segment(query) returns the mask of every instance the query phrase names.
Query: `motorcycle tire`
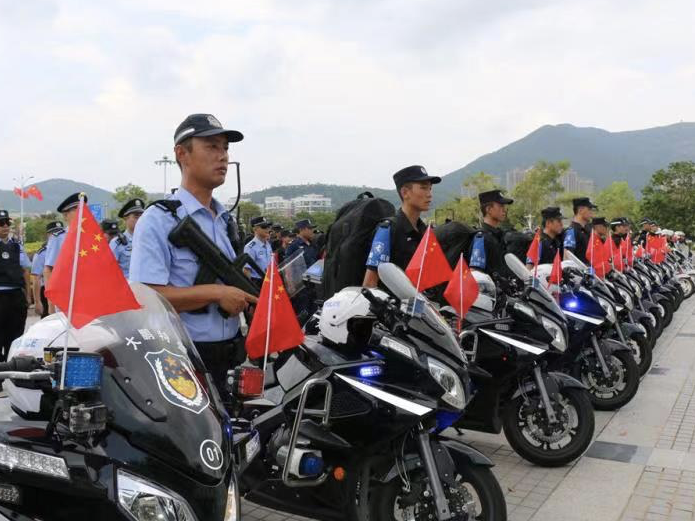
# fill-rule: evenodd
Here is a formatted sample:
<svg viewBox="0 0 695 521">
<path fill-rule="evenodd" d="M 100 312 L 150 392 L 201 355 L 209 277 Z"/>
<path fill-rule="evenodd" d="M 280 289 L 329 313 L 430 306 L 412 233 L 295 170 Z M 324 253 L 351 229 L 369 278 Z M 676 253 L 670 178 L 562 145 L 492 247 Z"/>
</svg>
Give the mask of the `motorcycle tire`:
<svg viewBox="0 0 695 521">
<path fill-rule="evenodd" d="M 575 435 L 567 445 L 557 450 L 549 450 L 535 445 L 529 441 L 523 430 L 521 416 L 525 403 L 525 397 L 521 396 L 517 398 L 507 406 L 503 419 L 503 429 L 506 438 L 515 452 L 528 461 L 542 467 L 558 467 L 563 466 L 577 459 L 587 450 L 594 434 L 595 422 L 594 413 L 588 393 L 584 389 L 576 388 L 561 388 L 558 392 L 566 402 L 571 405 L 576 413 Z M 540 414 L 545 414 L 541 409 Z"/>
<path fill-rule="evenodd" d="M 663 326 L 662 331 L 670 325 L 672 321 L 674 312 L 674 308 L 671 299 L 665 299 L 659 302 L 664 308 L 665 312 L 663 319 Z"/>
<path fill-rule="evenodd" d="M 656 344 L 658 328 L 658 322 L 657 320 L 655 327 L 648 318 L 642 318 L 639 322 L 646 330 L 647 339 L 649 347 L 653 350 Z"/>
<path fill-rule="evenodd" d="M 623 370 L 625 384 L 624 388 L 612 397 L 605 397 L 597 396 L 588 376 L 582 373 L 582 369 L 586 367 L 583 363 L 578 363 L 574 365 L 573 370 L 574 376 L 588 387 L 588 392 L 591 403 L 596 410 L 617 410 L 630 402 L 637 392 L 639 386 L 640 374 L 639 369 L 634 357 L 630 351 L 617 351 L 611 354 L 610 358 L 606 359 L 606 363 L 619 364 Z M 588 359 L 592 359 L 593 355 Z"/>
<path fill-rule="evenodd" d="M 693 279 L 688 278 L 684 278 L 679 281 L 682 288 L 683 289 L 684 299 L 687 299 L 691 297 L 695 291 L 695 285 L 692 280 Z"/>
<path fill-rule="evenodd" d="M 635 338 L 628 339 L 628 344 L 639 351 L 639 360 L 637 363 L 640 376 L 643 376 L 651 368 L 653 357 L 652 349 L 649 343 L 649 341 L 646 335 L 640 335 Z"/>
<path fill-rule="evenodd" d="M 470 465 L 456 465 L 456 482 L 465 484 L 465 492 L 480 511 L 476 511 L 473 516 L 464 517 L 464 514 L 451 519 L 466 519 L 484 521 L 507 521 L 506 501 L 499 483 L 489 467 Z M 370 493 L 369 504 L 370 519 L 382 521 L 398 521 L 406 517 L 396 517 L 396 510 L 402 507 L 403 482 L 400 476 L 396 477 Z M 428 479 L 425 472 L 421 470 L 410 474 L 410 490 L 426 490 Z M 408 519 L 423 520 L 436 518 L 436 511 L 432 517 L 426 510 L 407 517 Z M 446 492 L 448 487 L 442 479 Z M 427 501 L 427 498 L 422 498 L 422 502 Z M 430 495 L 429 501 L 433 502 Z"/>
</svg>

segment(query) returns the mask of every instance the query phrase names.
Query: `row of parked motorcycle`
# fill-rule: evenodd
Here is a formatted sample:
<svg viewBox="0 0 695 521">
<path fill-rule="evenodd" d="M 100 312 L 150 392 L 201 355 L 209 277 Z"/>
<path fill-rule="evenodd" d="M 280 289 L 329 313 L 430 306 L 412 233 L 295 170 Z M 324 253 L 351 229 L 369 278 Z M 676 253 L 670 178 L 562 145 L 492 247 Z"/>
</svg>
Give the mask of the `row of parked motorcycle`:
<svg viewBox="0 0 695 521">
<path fill-rule="evenodd" d="M 491 460 L 457 435 L 468 430 L 505 434 L 514 451 L 533 464 L 550 467 L 565 465 L 584 454 L 594 434 L 594 410 L 615 410 L 630 402 L 652 362 L 652 351 L 684 299 L 694 294 L 695 273 L 689 259 L 676 250 L 661 264 L 638 258 L 631 267 L 601 279 L 571 254 L 564 262 L 561 285 L 547 287 L 548 266 L 531 273 L 514 255 L 506 255 L 506 263 L 519 280 L 500 291 L 486 274 L 476 273 L 480 296 L 463 320 L 434 296 L 419 294 L 404 273 L 392 263 L 378 266 L 384 289 L 346 288 L 331 297 L 305 326 L 306 342 L 265 362 L 248 363 L 230 372 L 227 389 L 217 391 L 173 308 L 156 292 L 140 284 L 131 285 L 143 309 L 106 316 L 81 329 L 66 333 L 61 315 L 45 317 L 12 345 L 9 362 L 0 366 L 11 407 L 0 422 L 0 520 L 85 519 L 152 521 L 233 521 L 241 518 L 240 497 L 280 511 L 322 520 L 506 520 L 506 503 Z"/>
</svg>

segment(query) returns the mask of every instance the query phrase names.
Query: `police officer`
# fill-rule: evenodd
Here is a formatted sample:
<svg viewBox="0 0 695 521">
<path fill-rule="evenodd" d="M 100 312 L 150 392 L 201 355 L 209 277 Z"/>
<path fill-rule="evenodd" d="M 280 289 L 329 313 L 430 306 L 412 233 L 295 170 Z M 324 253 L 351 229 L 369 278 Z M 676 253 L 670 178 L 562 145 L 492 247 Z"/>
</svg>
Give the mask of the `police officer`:
<svg viewBox="0 0 695 521">
<path fill-rule="evenodd" d="M 513 203 L 513 199 L 505 197 L 500 190 L 491 190 L 479 194 L 480 207 L 483 218 L 482 230 L 476 234 L 469 251 L 469 267 L 485 272 L 495 279 L 509 279 L 511 275 L 504 258 L 506 251 L 506 246 L 504 242 L 504 231 L 499 227 L 507 219 L 507 206 Z"/>
<path fill-rule="evenodd" d="M 605 243 L 608 235 L 608 223 L 605 217 L 593 217 L 591 223 L 591 227 L 596 235 L 598 235 L 602 242 Z"/>
<path fill-rule="evenodd" d="M 255 236 L 244 246 L 244 253 L 247 253 L 263 272 L 259 273 L 249 266 L 244 267 L 244 271 L 248 277 L 259 280 L 263 277 L 271 259 L 273 253 L 269 238 L 271 222 L 262 216 L 251 218 L 250 223 Z"/>
<path fill-rule="evenodd" d="M 166 205 L 152 205 L 144 212 L 134 231 L 130 267 L 130 280 L 148 284 L 162 294 L 178 312 L 200 355 L 218 388 L 223 387 L 228 369 L 245 359 L 239 327 L 239 315 L 248 305 L 256 302 L 256 298 L 235 287 L 218 284 L 193 285 L 199 268 L 197 255 L 188 248 L 177 248 L 167 238 L 177 221 L 172 212 L 179 218 L 190 216 L 208 237 L 231 260 L 236 257 L 230 237 L 228 222 L 232 218 L 221 203 L 212 197 L 213 190 L 223 184 L 227 173 L 229 157 L 228 148 L 230 142 L 240 142 L 244 136 L 238 131 L 225 129 L 214 116 L 207 114 L 194 114 L 187 117 L 176 129 L 174 139 L 176 160 L 181 170 L 182 179 L 180 188 L 168 198 L 170 212 Z M 202 308 L 205 313 L 191 313 Z"/>
<path fill-rule="evenodd" d="M 294 239 L 290 231 L 288 230 L 282 230 L 280 233 L 280 244 L 277 250 L 278 260 L 278 264 L 282 263 L 286 256 L 286 251 L 289 246 Z"/>
<path fill-rule="evenodd" d="M 420 217 L 422 213 L 429 210 L 432 200 L 432 193 L 433 185 L 441 182 L 441 178 L 436 176 L 430 176 L 424 167 L 419 165 L 413 165 L 400 170 L 392 176 L 399 196 L 402 202 L 400 208 L 393 219 L 381 223 L 377 228 L 366 264 L 366 271 L 363 284 L 366 287 L 376 287 L 379 281 L 377 269 L 380 262 L 391 262 L 405 270 L 417 248 L 425 232 L 427 227 Z"/>
<path fill-rule="evenodd" d="M 270 236 L 269 238 L 272 250 L 274 252 L 278 251 L 282 243 L 281 238 L 281 234 L 283 230 L 283 226 L 278 223 L 273 223 L 270 230 Z"/>
<path fill-rule="evenodd" d="M 103 232 L 107 237 L 109 243 L 121 233 L 119 227 L 118 220 L 114 219 L 104 219 L 100 224 Z"/>
<path fill-rule="evenodd" d="M 307 268 L 314 264 L 318 259 L 318 251 L 313 242 L 315 225 L 313 225 L 310 219 L 304 219 L 294 223 L 297 230 L 297 238 L 288 246 L 286 253 L 286 257 L 291 257 L 296 251 L 301 251 L 305 261 Z"/>
<path fill-rule="evenodd" d="M 559 207 L 547 207 L 541 211 L 543 232 L 541 234 L 539 264 L 549 264 L 553 263 L 557 252 L 560 252 L 560 259 L 563 259 L 563 251 L 562 234 L 564 226 L 562 221 L 563 217 Z"/>
<path fill-rule="evenodd" d="M 20 242 L 14 238 L 9 238 L 12 221 L 7 210 L 0 210 L 0 362 L 6 361 L 8 352 L 12 341 L 23 334 L 31 297 L 30 288 L 30 273 L 31 263 Z"/>
<path fill-rule="evenodd" d="M 48 240 L 44 265 L 44 283 L 47 288 L 53 268 L 56 263 L 69 227 L 73 222 L 77 215 L 79 206 L 79 199 L 80 193 L 74 193 L 66 198 L 57 208 L 57 211 L 62 214 L 66 227 L 61 229 L 56 229 Z M 49 314 L 55 313 L 55 309 L 54 305 L 49 300 Z M 87 204 L 87 198 L 85 195 L 83 203 Z"/>
<path fill-rule="evenodd" d="M 145 203 L 142 199 L 134 198 L 126 203 L 121 209 L 118 214 L 119 218 L 124 219 L 126 230 L 110 240 L 109 245 L 125 277 L 129 278 L 129 271 L 132 248 L 132 239 L 135 228 L 138 221 L 145 209 Z"/>
<path fill-rule="evenodd" d="M 611 236 L 615 246 L 619 248 L 623 239 L 626 239 L 629 228 L 629 220 L 624 217 L 616 217 L 611 220 L 610 224 L 611 232 L 612 232 Z"/>
<path fill-rule="evenodd" d="M 651 229 L 651 225 L 652 221 L 648 218 L 644 218 L 638 223 L 641 228 L 640 232 L 635 240 L 635 243 L 644 247 L 646 247 L 646 239 Z"/>
<path fill-rule="evenodd" d="M 565 232 L 563 245 L 565 249 L 572 251 L 581 261 L 586 263 L 586 253 L 589 243 L 591 229 L 590 224 L 593 217 L 593 211 L 598 207 L 592 203 L 588 197 L 582 197 L 573 199 L 573 210 L 574 216 L 572 222 Z"/>
<path fill-rule="evenodd" d="M 35 313 L 43 318 L 48 315 L 48 302 L 45 295 L 44 272 L 46 248 L 48 241 L 55 231 L 63 231 L 63 223 L 60 221 L 52 221 L 47 224 L 46 229 L 46 241 L 35 254 L 32 260 L 31 274 L 32 276 L 32 284 L 35 307 Z"/>
</svg>

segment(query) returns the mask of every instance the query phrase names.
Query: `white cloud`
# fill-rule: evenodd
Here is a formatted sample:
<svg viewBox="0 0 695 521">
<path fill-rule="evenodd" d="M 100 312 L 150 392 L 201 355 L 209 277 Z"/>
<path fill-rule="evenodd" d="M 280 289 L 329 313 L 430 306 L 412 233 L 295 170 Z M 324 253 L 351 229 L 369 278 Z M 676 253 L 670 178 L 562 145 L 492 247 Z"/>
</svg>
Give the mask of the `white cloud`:
<svg viewBox="0 0 695 521">
<path fill-rule="evenodd" d="M 639 128 L 693 119 L 695 70 L 692 59 L 695 37 L 688 24 L 694 9 L 690 0 L 673 0 L 668 7 L 646 0 L 608 2 L 597 0 L 542 1 L 374 0 L 217 2 L 213 1 L 133 0 L 100 4 L 64 0 L 58 5 L 45 0 L 41 7 L 12 8 L 10 22 L 0 23 L 0 77 L 10 78 L 0 84 L 4 122 L 0 130 L 0 184 L 22 170 L 42 177 L 67 176 L 111 188 L 130 181 L 158 190 L 162 175 L 152 161 L 170 151 L 173 131 L 185 114 L 202 111 L 215 113 L 225 124 L 242 130 L 248 139 L 233 148 L 234 157 L 242 162 L 245 188 L 313 181 L 389 186 L 391 173 L 408 163 L 424 163 L 431 172 L 448 172 L 545 124 L 567 122 L 616 130 Z"/>
</svg>

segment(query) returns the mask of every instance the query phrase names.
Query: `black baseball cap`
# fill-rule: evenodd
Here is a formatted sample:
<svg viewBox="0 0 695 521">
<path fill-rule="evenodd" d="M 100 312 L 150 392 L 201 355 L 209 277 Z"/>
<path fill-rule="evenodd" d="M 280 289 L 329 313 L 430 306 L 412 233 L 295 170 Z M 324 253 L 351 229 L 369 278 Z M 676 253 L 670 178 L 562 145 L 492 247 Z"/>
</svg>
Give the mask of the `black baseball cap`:
<svg viewBox="0 0 695 521">
<path fill-rule="evenodd" d="M 304 219 L 296 222 L 295 221 L 295 226 L 297 230 L 300 230 L 305 228 L 309 228 L 313 229 L 317 227 L 316 226 L 312 224 L 310 220 L 308 219 Z"/>
<path fill-rule="evenodd" d="M 10 222 L 11 224 L 12 220 L 7 210 L 0 210 L 0 221 L 8 221 L 9 224 Z"/>
<path fill-rule="evenodd" d="M 579 197 L 581 198 L 576 198 L 572 200 L 573 206 L 574 208 L 583 207 L 587 207 L 593 209 L 599 209 L 597 208 L 599 207 L 592 203 L 588 197 Z"/>
<path fill-rule="evenodd" d="M 208 137 L 223 134 L 227 137 L 228 142 L 238 142 L 243 140 L 243 134 L 235 130 L 224 129 L 218 119 L 214 116 L 210 114 L 191 114 L 176 129 L 174 137 L 175 145 L 179 145 L 182 141 L 191 137 Z"/>
<path fill-rule="evenodd" d="M 599 225 L 608 226 L 608 223 L 605 217 L 594 217 L 592 220 L 591 224 L 595 226 L 595 225 Z"/>
<path fill-rule="evenodd" d="M 419 165 L 413 165 L 408 167 L 407 167 L 400 170 L 393 175 L 393 179 L 397 189 L 398 189 L 406 183 L 411 182 L 424 182 L 428 181 L 433 184 L 437 184 L 441 182 L 441 178 L 436 176 L 430 176 L 424 167 Z"/>
<path fill-rule="evenodd" d="M 118 221 L 111 219 L 104 219 L 101 223 L 101 227 L 104 232 L 107 233 L 118 233 L 119 230 L 118 225 Z"/>
<path fill-rule="evenodd" d="M 544 219 L 558 219 L 556 218 L 562 219 L 563 216 L 559 207 L 548 207 L 542 210 L 541 209 L 541 214 Z"/>
<path fill-rule="evenodd" d="M 483 192 L 478 195 L 479 201 L 481 205 L 495 202 L 506 205 L 513 204 L 513 199 L 502 196 L 501 190 L 491 190 L 489 191 Z"/>
</svg>

